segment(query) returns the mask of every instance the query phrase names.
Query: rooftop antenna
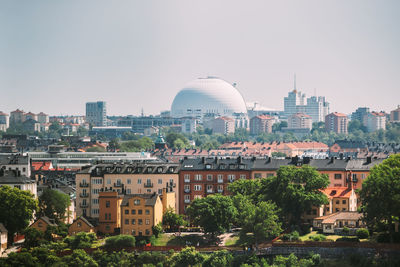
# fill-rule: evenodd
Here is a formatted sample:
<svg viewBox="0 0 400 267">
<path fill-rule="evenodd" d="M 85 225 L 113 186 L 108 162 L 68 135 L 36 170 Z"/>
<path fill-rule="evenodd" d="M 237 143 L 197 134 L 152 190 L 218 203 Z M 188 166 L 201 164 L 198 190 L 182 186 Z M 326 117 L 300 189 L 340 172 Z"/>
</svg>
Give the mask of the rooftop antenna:
<svg viewBox="0 0 400 267">
<path fill-rule="evenodd" d="M 144 117 L 144 110 L 142 106 L 141 113 L 141 117 Z"/>
<path fill-rule="evenodd" d="M 294 74 L 294 90 L 297 90 L 296 85 L 296 74 Z"/>
</svg>

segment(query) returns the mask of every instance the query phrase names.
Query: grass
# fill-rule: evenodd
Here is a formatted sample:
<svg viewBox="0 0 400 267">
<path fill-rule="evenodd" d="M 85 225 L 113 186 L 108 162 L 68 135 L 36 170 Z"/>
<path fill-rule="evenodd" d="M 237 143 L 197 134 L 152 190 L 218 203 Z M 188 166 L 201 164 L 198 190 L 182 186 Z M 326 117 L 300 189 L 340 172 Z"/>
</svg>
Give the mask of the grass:
<svg viewBox="0 0 400 267">
<path fill-rule="evenodd" d="M 170 240 L 172 236 L 164 234 L 161 234 L 156 240 L 155 238 L 154 246 L 167 246 L 167 244 Z"/>
<path fill-rule="evenodd" d="M 93 248 L 97 248 L 103 246 L 105 242 L 105 239 L 98 239 L 94 241 L 91 247 Z"/>
<path fill-rule="evenodd" d="M 310 239 L 309 237 L 313 235 L 318 234 L 318 233 L 317 231 L 313 231 L 305 235 L 301 236 L 300 237 L 300 241 L 309 241 Z"/>
<path fill-rule="evenodd" d="M 239 236 L 232 236 L 226 240 L 225 245 L 226 246 L 235 246 L 239 240 Z"/>
</svg>

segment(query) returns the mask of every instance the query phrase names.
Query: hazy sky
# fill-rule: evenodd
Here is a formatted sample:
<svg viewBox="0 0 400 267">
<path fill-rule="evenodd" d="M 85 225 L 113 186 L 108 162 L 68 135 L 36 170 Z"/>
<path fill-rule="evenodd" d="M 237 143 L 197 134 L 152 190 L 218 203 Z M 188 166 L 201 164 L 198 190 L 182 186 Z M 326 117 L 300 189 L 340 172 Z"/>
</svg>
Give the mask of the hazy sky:
<svg viewBox="0 0 400 267">
<path fill-rule="evenodd" d="M 160 111 L 170 109 L 174 96 L 187 82 L 198 77 L 217 76 L 236 84 L 246 101 L 258 101 L 265 106 L 283 110 L 283 98 L 293 87 L 293 74 L 296 73 L 298 88 L 309 96 L 314 94 L 326 96 L 331 105 L 331 111 L 350 113 L 359 106 L 368 106 L 375 110 L 392 111 L 400 102 L 400 1 L 339 0 L 291 1 L 223 1 L 217 0 L 183 1 L 104 1 L 38 0 L 34 1 L 0 0 L 0 109 L 8 113 L 17 108 L 38 113 L 43 111 L 52 115 L 69 114 L 84 114 L 86 101 L 107 100 L 108 115 L 139 114 L 142 106 L 146 114 L 156 114 Z"/>
</svg>

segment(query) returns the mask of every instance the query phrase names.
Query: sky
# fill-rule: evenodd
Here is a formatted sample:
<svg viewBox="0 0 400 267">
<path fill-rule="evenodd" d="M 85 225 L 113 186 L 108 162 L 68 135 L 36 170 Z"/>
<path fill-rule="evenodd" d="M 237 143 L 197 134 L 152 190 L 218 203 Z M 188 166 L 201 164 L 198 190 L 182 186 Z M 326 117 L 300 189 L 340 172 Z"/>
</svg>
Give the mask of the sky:
<svg viewBox="0 0 400 267">
<path fill-rule="evenodd" d="M 1 0 L 0 5 L 0 110 L 8 113 L 18 108 L 36 113 L 43 112 L 53 115 L 76 115 L 85 113 L 85 103 L 91 101 L 107 101 L 107 115 L 139 115 L 142 108 L 147 115 L 170 109 L 174 97 L 188 82 L 199 77 L 216 76 L 236 84 L 246 101 L 257 101 L 267 107 L 283 110 L 283 98 L 293 87 L 293 75 L 297 76 L 297 88 L 309 96 L 316 94 L 325 96 L 330 105 L 330 110 L 349 114 L 359 106 L 367 106 L 373 110 L 390 112 L 400 104 L 400 1 L 342 0 L 292 0 L 266 1 L 204 0 L 200 1 L 184 0 L 155 1 L 49 0 Z"/>
</svg>

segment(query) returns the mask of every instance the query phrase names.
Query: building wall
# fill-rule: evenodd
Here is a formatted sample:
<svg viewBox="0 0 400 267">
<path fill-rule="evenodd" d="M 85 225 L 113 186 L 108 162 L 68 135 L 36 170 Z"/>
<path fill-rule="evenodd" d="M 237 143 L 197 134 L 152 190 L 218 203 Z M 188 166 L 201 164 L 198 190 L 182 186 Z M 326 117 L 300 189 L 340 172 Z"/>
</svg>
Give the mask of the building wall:
<svg viewBox="0 0 400 267">
<path fill-rule="evenodd" d="M 41 219 L 39 219 L 36 221 L 29 227 L 34 228 L 40 231 L 45 232 L 47 229 L 48 224 L 44 221 Z"/>
<path fill-rule="evenodd" d="M 105 233 L 114 233 L 116 228 L 121 228 L 121 220 L 120 205 L 122 200 L 122 196 L 119 196 L 118 192 L 101 192 L 99 196 L 99 220 L 98 231 Z"/>
<path fill-rule="evenodd" d="M 261 118 L 258 116 L 257 116 L 250 119 L 250 134 L 254 135 L 258 135 L 262 133 L 271 133 L 272 131 L 272 127 L 274 120 L 273 118 L 268 119 L 266 118 Z"/>
<path fill-rule="evenodd" d="M 94 228 L 90 226 L 83 221 L 82 219 L 78 218 L 76 221 L 71 224 L 68 230 L 68 234 L 70 235 L 74 235 L 80 232 L 88 232 L 86 233 L 94 232 Z"/>
<path fill-rule="evenodd" d="M 5 250 L 7 249 L 7 243 L 8 237 L 7 232 L 3 233 L 0 233 L 0 254 Z"/>
</svg>

